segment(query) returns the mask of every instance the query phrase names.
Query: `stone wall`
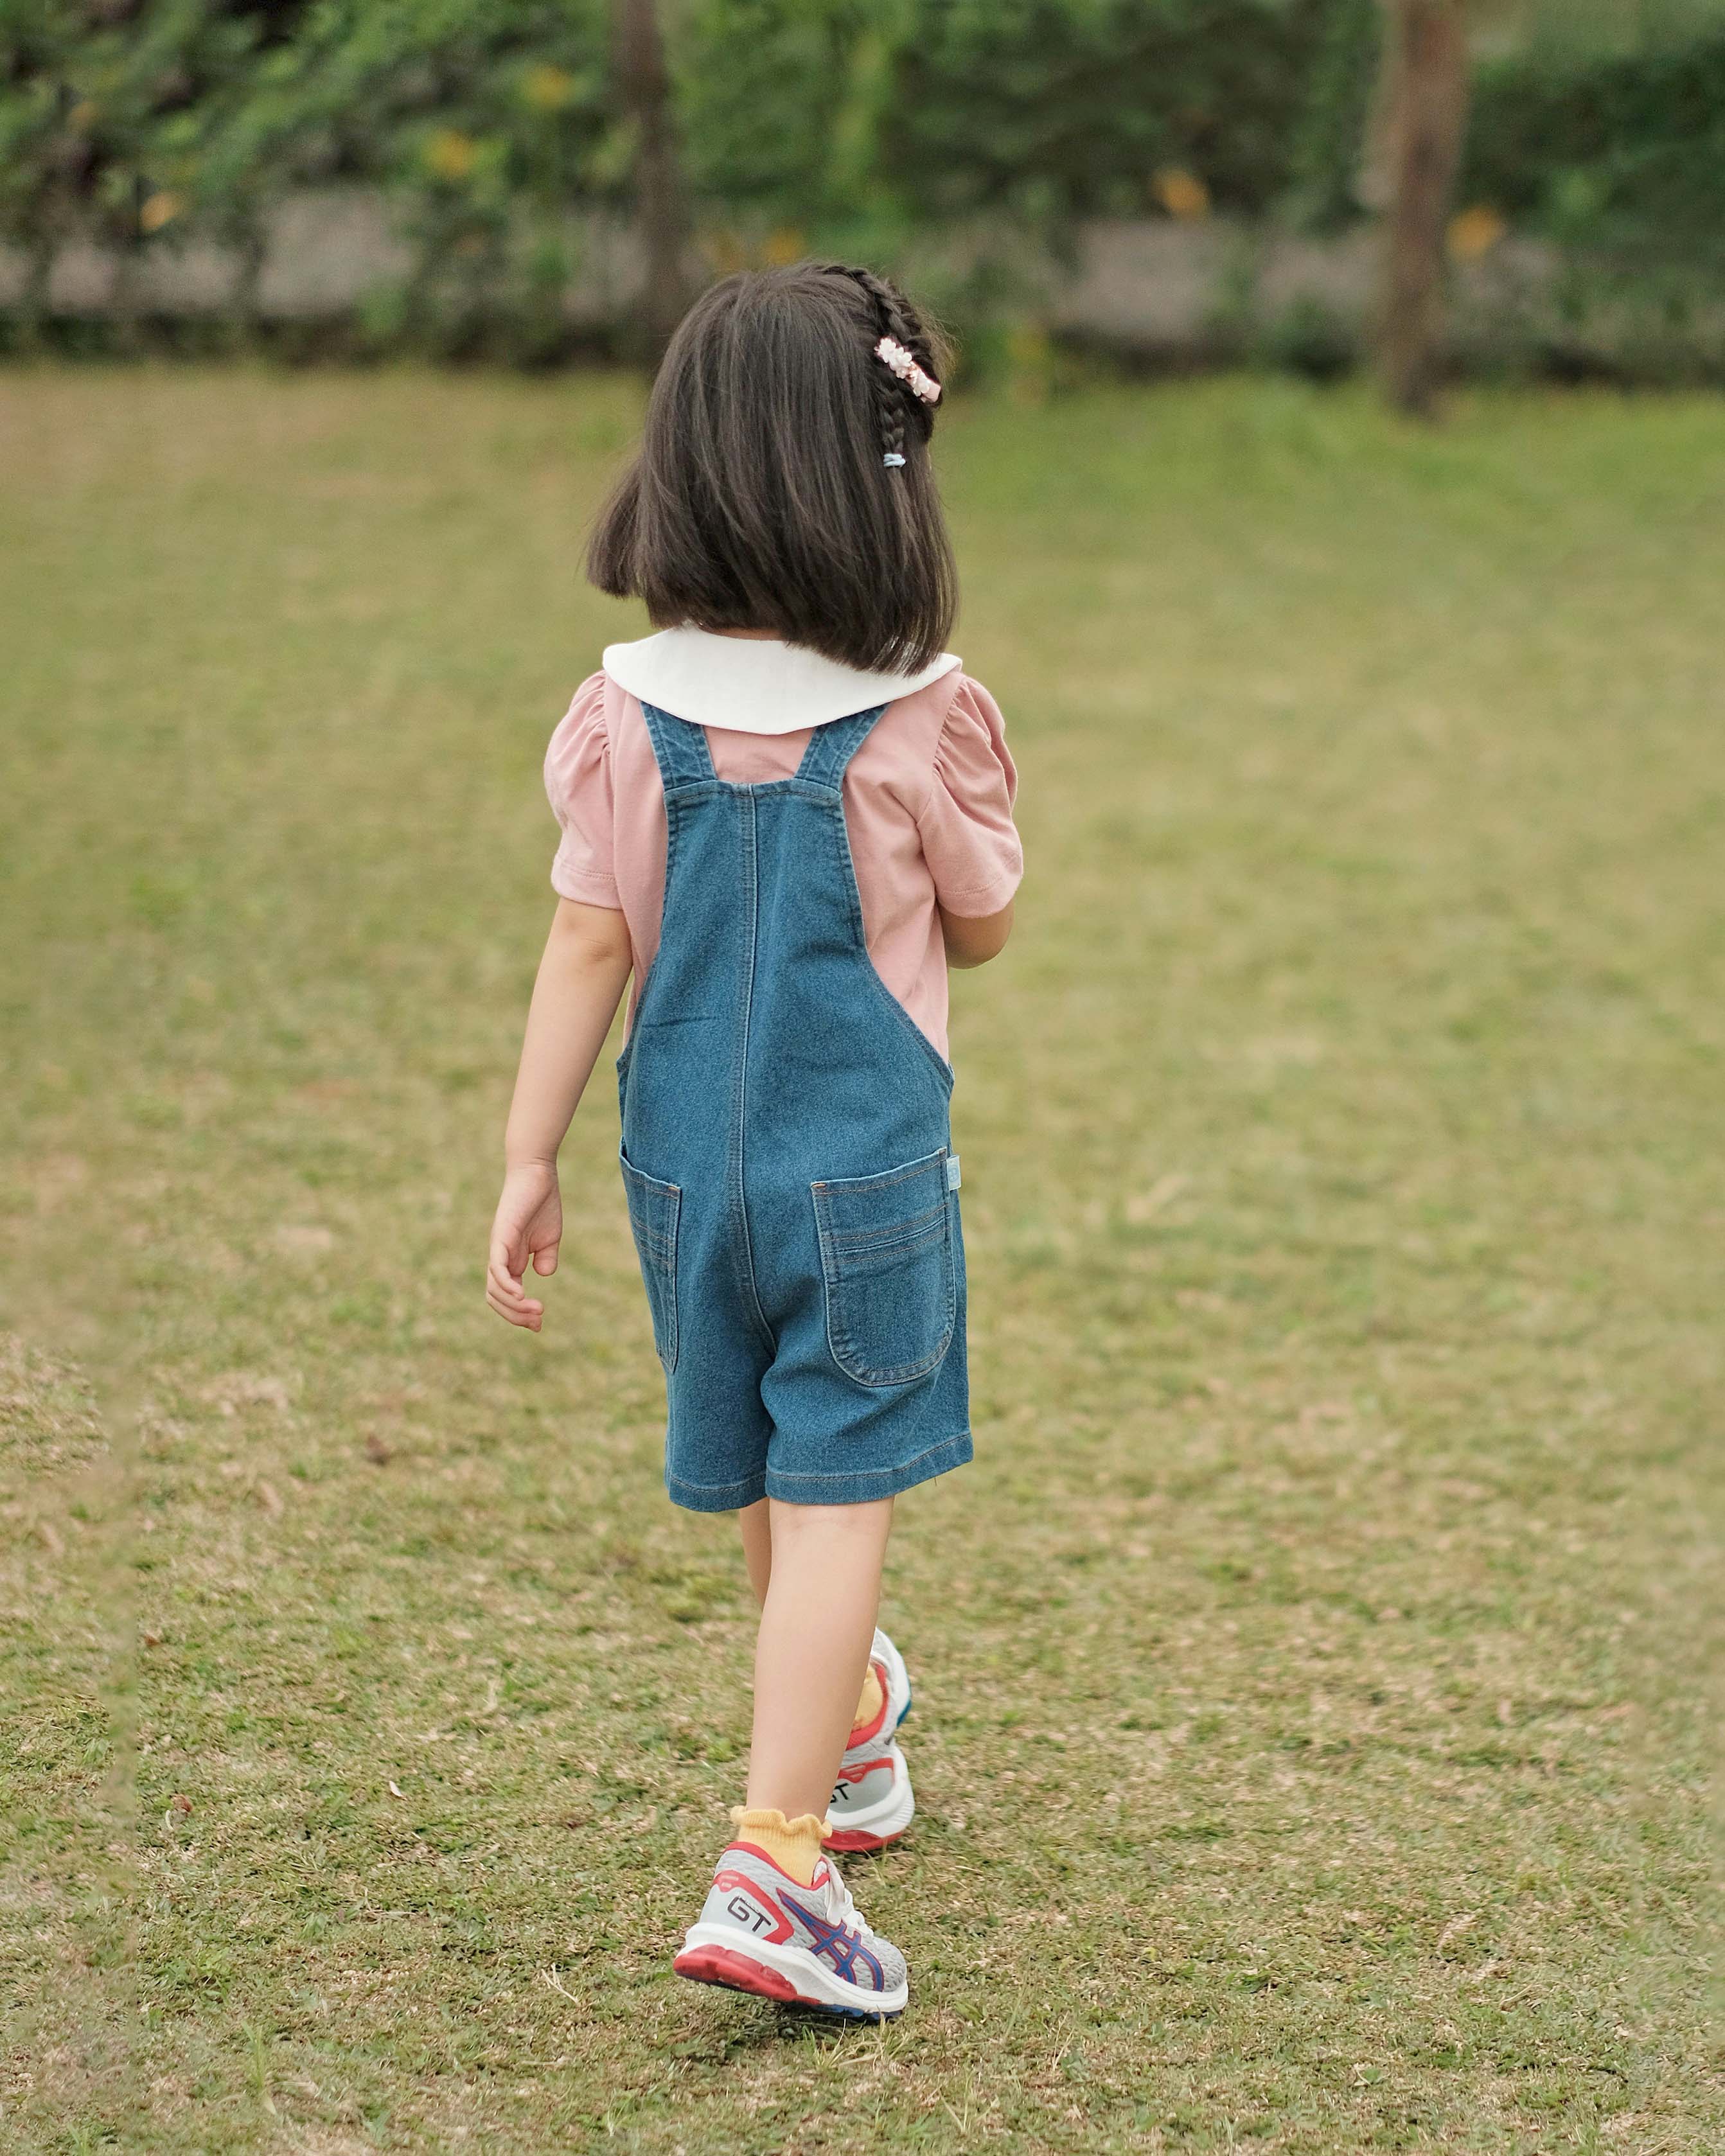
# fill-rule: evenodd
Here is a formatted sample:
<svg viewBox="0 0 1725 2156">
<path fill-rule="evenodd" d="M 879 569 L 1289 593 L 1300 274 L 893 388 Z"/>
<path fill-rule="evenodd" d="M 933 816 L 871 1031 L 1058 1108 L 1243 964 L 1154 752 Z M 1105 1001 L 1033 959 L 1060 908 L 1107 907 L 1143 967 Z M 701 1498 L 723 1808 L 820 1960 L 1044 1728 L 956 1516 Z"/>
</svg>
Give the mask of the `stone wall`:
<svg viewBox="0 0 1725 2156">
<path fill-rule="evenodd" d="M 1364 228 L 1327 242 L 1218 218 L 1186 223 L 1166 220 L 1095 221 L 1079 228 L 1070 259 L 1058 264 L 1020 245 L 1015 272 L 1025 315 L 1069 338 L 1147 361 L 1179 365 L 1263 352 L 1317 370 L 1347 365 L 1363 338 L 1373 287 L 1373 234 Z M 1621 358 L 1645 345 L 1648 328 L 1630 302 L 1609 293 L 1578 305 L 1575 283 L 1553 249 L 1507 237 L 1455 270 L 1451 341 L 1463 361 L 1529 353 L 1582 369 L 1635 372 Z M 410 274 L 416 254 L 393 224 L 386 197 L 372 188 L 306 190 L 285 200 L 269 216 L 252 312 L 267 323 L 338 323 Z M 161 240 L 131 259 L 84 241 L 65 245 L 53 259 L 47 282 L 47 312 L 56 318 L 97 321 L 118 314 L 194 320 L 234 306 L 244 273 L 237 251 L 196 237 L 180 246 Z M 572 273 L 562 296 L 561 313 L 572 331 L 602 331 L 626 320 L 639 280 L 639 254 L 626 224 L 596 212 L 570 216 L 563 234 Z M 1725 377 L 1725 294 L 1702 290 L 1687 303 L 1681 333 L 1696 362 L 1676 371 Z M 999 237 L 954 232 L 928 244 L 947 290 Z M 18 249 L 0 248 L 0 312 L 19 305 L 30 265 Z"/>
</svg>

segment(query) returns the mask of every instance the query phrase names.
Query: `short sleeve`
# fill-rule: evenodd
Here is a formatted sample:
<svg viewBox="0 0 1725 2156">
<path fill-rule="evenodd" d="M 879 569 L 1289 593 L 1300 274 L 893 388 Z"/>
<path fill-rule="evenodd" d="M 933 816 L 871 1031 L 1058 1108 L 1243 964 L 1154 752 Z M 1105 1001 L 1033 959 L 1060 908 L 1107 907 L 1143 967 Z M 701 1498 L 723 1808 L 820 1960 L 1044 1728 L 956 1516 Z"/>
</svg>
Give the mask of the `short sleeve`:
<svg viewBox="0 0 1725 2156">
<path fill-rule="evenodd" d="M 552 737 L 545 758 L 544 778 L 547 796 L 562 833 L 550 878 L 559 896 L 584 904 L 619 910 L 622 903 L 614 876 L 613 801 L 609 748 L 604 722 L 604 676 L 601 672 L 584 681 Z"/>
<path fill-rule="evenodd" d="M 937 747 L 932 787 L 917 824 L 940 906 L 957 917 L 978 918 L 999 911 L 1011 899 L 1022 878 L 1024 856 L 1012 814 L 1018 777 L 1005 742 L 1003 717 L 993 698 L 980 684 L 961 675 Z"/>
</svg>

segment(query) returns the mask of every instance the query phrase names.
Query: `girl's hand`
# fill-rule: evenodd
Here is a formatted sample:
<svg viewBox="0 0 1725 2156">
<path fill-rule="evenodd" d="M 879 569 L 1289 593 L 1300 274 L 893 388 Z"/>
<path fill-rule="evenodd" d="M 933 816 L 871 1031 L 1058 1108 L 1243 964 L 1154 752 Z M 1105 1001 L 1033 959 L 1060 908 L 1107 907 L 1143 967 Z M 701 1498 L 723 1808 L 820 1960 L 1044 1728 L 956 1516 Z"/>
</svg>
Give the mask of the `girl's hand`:
<svg viewBox="0 0 1725 2156">
<path fill-rule="evenodd" d="M 555 1272 L 562 1231 L 562 1209 L 557 1169 L 552 1163 L 540 1162 L 508 1168 L 491 1231 L 485 1296 L 490 1307 L 511 1323 L 538 1332 L 542 1327 L 543 1304 L 524 1291 L 524 1281 L 530 1260 L 533 1271 L 542 1277 Z"/>
<path fill-rule="evenodd" d="M 562 1220 L 555 1158 L 619 1004 L 633 961 L 624 913 L 560 899 L 536 983 L 505 1144 L 508 1168 L 491 1234 L 487 1273 L 487 1301 L 507 1322 L 536 1332 L 542 1328 L 543 1305 L 523 1291 L 528 1266 L 542 1276 L 555 1271 Z"/>
</svg>

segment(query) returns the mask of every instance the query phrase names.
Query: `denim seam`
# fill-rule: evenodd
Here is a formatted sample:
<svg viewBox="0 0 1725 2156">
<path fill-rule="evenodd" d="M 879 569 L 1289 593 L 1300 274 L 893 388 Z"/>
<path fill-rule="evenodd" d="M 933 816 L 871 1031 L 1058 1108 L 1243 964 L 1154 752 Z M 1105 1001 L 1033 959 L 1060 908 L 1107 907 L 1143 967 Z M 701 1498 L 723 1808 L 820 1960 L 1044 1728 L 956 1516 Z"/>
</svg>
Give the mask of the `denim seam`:
<svg viewBox="0 0 1725 2156">
<path fill-rule="evenodd" d="M 955 1081 L 954 1070 L 881 978 L 869 949 L 847 821 L 844 812 L 841 787 L 837 814 L 827 821 L 836 844 L 840 886 L 845 897 L 855 944 L 855 955 L 879 1004 L 886 1009 L 899 1028 L 913 1040 L 927 1064 L 932 1065 L 941 1088 L 942 1109 L 948 1105 Z"/>
<path fill-rule="evenodd" d="M 824 1230 L 821 1240 L 831 1254 L 835 1270 L 846 1274 L 865 1274 L 881 1269 L 874 1260 L 888 1256 L 897 1257 L 913 1254 L 916 1250 L 937 1240 L 943 1232 L 944 1206 L 929 1209 L 897 1230 Z"/>
<path fill-rule="evenodd" d="M 930 1460 L 974 1442 L 969 1428 L 939 1441 L 906 1460 L 886 1467 L 832 1472 L 778 1472 L 769 1462 L 765 1476 L 770 1491 L 773 1485 L 847 1484 L 855 1487 L 891 1485 L 900 1489 L 907 1486 L 906 1478 L 916 1480 L 914 1471 Z"/>
<path fill-rule="evenodd" d="M 932 1173 L 935 1164 L 948 1156 L 949 1148 L 944 1146 L 903 1166 L 872 1175 L 852 1178 L 829 1178 L 818 1179 L 812 1187 L 819 1191 L 888 1189 L 916 1175 Z"/>
<path fill-rule="evenodd" d="M 657 953 L 649 963 L 644 978 L 639 982 L 633 1010 L 629 1015 L 629 1032 L 616 1065 L 620 1087 L 626 1088 L 627 1075 L 651 988 L 657 962 Z M 666 854 L 661 901 L 661 917 L 668 907 L 677 847 L 679 817 L 675 791 L 666 788 L 665 795 L 666 821 Z"/>
<path fill-rule="evenodd" d="M 694 1482 L 667 1468 L 665 1476 L 665 1486 L 674 1495 L 678 1490 L 710 1502 L 699 1509 L 724 1510 L 755 1501 L 764 1493 L 765 1470 L 741 1481 L 716 1485 L 707 1485 Z"/>
<path fill-rule="evenodd" d="M 756 973 L 758 957 L 759 898 L 759 865 L 757 817 L 752 798 L 743 804 L 741 824 L 744 833 L 744 884 L 747 911 L 744 990 L 742 1002 L 730 1163 L 738 1241 L 737 1250 L 747 1305 L 767 1345 L 776 1357 L 778 1345 L 760 1302 L 747 1207 L 744 1152 L 748 1066 Z"/>
<path fill-rule="evenodd" d="M 679 787 L 717 782 L 704 726 L 678 719 L 675 715 L 644 701 L 641 711 L 664 778 L 668 766 L 670 782 Z M 689 732 L 680 736 L 672 729 L 686 726 Z"/>
<path fill-rule="evenodd" d="M 826 792 L 842 793 L 844 778 L 850 764 L 886 710 L 884 703 L 843 717 L 816 729 L 793 776 L 796 779 L 822 787 Z"/>
<path fill-rule="evenodd" d="M 677 1367 L 680 1342 L 680 1317 L 677 1259 L 682 1195 L 681 1187 L 648 1175 L 629 1160 L 626 1152 L 619 1147 L 619 1161 L 623 1169 L 628 1214 L 643 1272 L 650 1313 L 654 1308 L 652 1289 L 645 1276 L 649 1265 L 666 1285 L 666 1314 L 663 1327 L 668 1347 L 659 1349 L 660 1322 L 655 1318 L 655 1348 L 669 1381 Z M 647 1186 L 642 1194 L 669 1210 L 671 1224 L 667 1236 L 642 1218 L 634 1199 L 639 1186 Z"/>
</svg>

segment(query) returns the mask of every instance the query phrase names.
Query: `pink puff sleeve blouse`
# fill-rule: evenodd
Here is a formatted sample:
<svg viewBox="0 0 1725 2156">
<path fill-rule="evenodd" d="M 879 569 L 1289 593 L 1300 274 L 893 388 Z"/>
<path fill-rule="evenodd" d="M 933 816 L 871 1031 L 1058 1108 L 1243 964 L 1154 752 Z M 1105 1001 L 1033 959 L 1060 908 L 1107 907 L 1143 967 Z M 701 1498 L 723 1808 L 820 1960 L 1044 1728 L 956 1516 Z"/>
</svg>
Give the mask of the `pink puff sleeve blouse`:
<svg viewBox="0 0 1725 2156">
<path fill-rule="evenodd" d="M 1022 852 L 1011 814 L 1018 782 L 999 707 L 983 686 L 957 669 L 888 705 L 848 769 L 844 804 L 869 952 L 880 977 L 943 1056 L 947 1051 L 947 982 L 939 908 L 960 917 L 983 917 L 1005 906 L 1022 878 Z M 665 888 L 665 823 L 661 784 L 639 701 L 603 671 L 584 681 L 552 739 L 545 762 L 546 789 L 562 834 L 551 877 L 560 896 L 624 911 L 630 937 L 637 991 L 657 947 Z M 763 783 L 793 774 L 813 730 L 764 735 L 710 725 L 705 729 L 717 777 L 732 783 Z"/>
</svg>

